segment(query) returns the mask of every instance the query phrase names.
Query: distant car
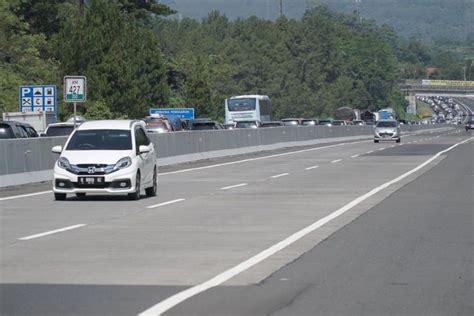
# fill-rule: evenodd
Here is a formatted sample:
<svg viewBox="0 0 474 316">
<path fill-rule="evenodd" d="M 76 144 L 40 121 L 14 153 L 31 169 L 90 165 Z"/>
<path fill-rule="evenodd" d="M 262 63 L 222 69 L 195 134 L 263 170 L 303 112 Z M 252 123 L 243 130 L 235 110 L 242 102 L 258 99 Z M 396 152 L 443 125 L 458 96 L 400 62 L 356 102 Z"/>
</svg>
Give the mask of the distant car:
<svg viewBox="0 0 474 316">
<path fill-rule="evenodd" d="M 465 128 L 466 132 L 470 130 L 470 129 L 474 129 L 474 120 L 471 120 L 465 123 Z"/>
<path fill-rule="evenodd" d="M 262 126 L 263 128 L 270 127 L 280 127 L 284 126 L 283 122 L 279 121 L 268 121 L 266 122 L 262 122 Z"/>
<path fill-rule="evenodd" d="M 57 136 L 69 136 L 74 130 L 74 123 L 72 122 L 60 122 L 62 123 L 57 123 L 49 124 L 45 130 L 41 135 L 42 136 L 52 137 Z M 80 123 L 76 125 L 78 126 L 82 123 Z"/>
<path fill-rule="evenodd" d="M 29 124 L 21 122 L 13 121 L 0 121 L 0 139 L 26 138 L 34 137 L 38 137 L 37 131 Z"/>
<path fill-rule="evenodd" d="M 296 126 L 301 125 L 301 120 L 297 118 L 284 118 L 280 120 L 283 122 L 284 126 Z"/>
<path fill-rule="evenodd" d="M 54 167 L 53 189 L 55 200 L 65 200 L 68 194 L 74 194 L 78 197 L 83 197 L 89 193 L 120 194 L 127 194 L 130 199 L 135 200 L 139 199 L 143 187 L 147 196 L 155 196 L 157 189 L 157 174 L 156 155 L 153 144 L 149 139 L 145 131 L 146 127 L 144 121 L 116 120 L 105 120 L 103 121 L 91 121 L 83 123 L 71 134 L 64 146 L 56 146 L 52 148 L 53 153 L 61 154 Z"/>
<path fill-rule="evenodd" d="M 401 138 L 400 129 L 397 120 L 380 120 L 375 124 L 374 131 L 374 143 L 378 143 L 380 141 L 391 141 L 395 140 L 397 143 L 401 143 Z"/>
<path fill-rule="evenodd" d="M 234 129 L 235 127 L 235 123 L 231 124 L 224 124 L 224 128 L 227 129 Z"/>
<path fill-rule="evenodd" d="M 163 133 L 172 132 L 173 128 L 169 120 L 163 117 L 153 117 L 149 116 L 142 120 L 146 123 L 146 131 L 149 133 Z"/>
<path fill-rule="evenodd" d="M 318 125 L 327 126 L 332 126 L 332 122 L 334 121 L 331 120 L 319 120 Z"/>
<path fill-rule="evenodd" d="M 188 123 L 189 125 L 189 129 L 192 130 L 220 130 L 224 129 L 224 125 L 218 122 L 209 120 L 193 120 Z"/>
<path fill-rule="evenodd" d="M 364 121 L 360 120 L 355 120 L 351 123 L 353 123 L 353 125 L 360 125 L 358 126 L 366 125 Z"/>
<path fill-rule="evenodd" d="M 302 119 L 301 121 L 301 125 L 306 126 L 313 126 L 318 125 L 318 120 L 316 119 Z"/>
<path fill-rule="evenodd" d="M 243 128 L 252 128 L 256 129 L 257 128 L 261 128 L 261 122 L 259 121 L 238 121 L 235 123 L 235 127 L 236 129 Z"/>
<path fill-rule="evenodd" d="M 343 126 L 348 125 L 347 121 L 343 120 L 335 120 L 333 121 L 332 122 L 332 126 Z"/>
</svg>

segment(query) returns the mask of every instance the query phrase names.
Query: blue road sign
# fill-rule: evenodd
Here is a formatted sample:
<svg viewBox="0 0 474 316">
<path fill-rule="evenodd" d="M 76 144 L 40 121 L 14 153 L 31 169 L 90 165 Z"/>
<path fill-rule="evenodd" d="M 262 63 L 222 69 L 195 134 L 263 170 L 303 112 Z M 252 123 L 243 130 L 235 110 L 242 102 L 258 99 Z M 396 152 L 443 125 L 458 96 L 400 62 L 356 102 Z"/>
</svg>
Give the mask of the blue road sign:
<svg viewBox="0 0 474 316">
<path fill-rule="evenodd" d="M 56 112 L 56 98 L 57 94 L 55 85 L 47 85 L 43 86 L 19 86 L 19 102 L 20 112 Z"/>
<path fill-rule="evenodd" d="M 194 119 L 194 109 L 192 108 L 151 108 L 149 111 L 150 115 L 157 114 L 159 114 L 168 118 L 192 119 Z"/>
</svg>

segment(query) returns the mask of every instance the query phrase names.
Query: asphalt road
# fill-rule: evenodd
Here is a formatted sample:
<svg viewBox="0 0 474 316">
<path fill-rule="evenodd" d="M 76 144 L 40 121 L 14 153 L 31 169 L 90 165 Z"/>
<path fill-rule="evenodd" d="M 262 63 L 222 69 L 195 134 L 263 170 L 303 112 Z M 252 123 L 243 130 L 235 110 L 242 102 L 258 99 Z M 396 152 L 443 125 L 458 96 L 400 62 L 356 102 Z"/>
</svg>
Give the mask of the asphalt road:
<svg viewBox="0 0 474 316">
<path fill-rule="evenodd" d="M 162 171 L 159 180 L 159 196 L 138 201 L 98 196 L 55 202 L 50 192 L 11 199 L 0 198 L 1 244 L 0 315 L 136 315 L 175 294 L 204 282 L 235 266 L 337 210 L 375 188 L 408 172 L 439 152 L 473 135 L 460 130 L 404 136 L 401 144 L 364 141 L 332 144 L 316 147 L 219 160 Z M 367 315 L 472 314 L 472 193 L 473 147 L 470 141 L 435 159 L 426 166 L 366 199 L 338 217 L 218 286 L 190 298 L 168 311 L 172 315 Z M 19 188 L 10 195 L 20 194 L 29 188 Z M 41 192 L 49 189 L 41 187 L 34 188 Z"/>
</svg>

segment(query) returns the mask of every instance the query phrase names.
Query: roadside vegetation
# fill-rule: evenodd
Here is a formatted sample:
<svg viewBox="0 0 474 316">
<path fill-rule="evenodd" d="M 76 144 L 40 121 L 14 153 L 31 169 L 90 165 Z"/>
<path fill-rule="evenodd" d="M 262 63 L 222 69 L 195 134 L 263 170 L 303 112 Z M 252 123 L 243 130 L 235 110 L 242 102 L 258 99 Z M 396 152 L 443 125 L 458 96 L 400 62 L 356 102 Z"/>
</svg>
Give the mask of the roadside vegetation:
<svg viewBox="0 0 474 316">
<path fill-rule="evenodd" d="M 0 0 L 0 111 L 18 111 L 18 85 L 55 83 L 61 91 L 63 75 L 85 75 L 88 79 L 88 102 L 78 109 L 88 118 L 144 117 L 150 107 L 194 107 L 198 116 L 223 120 L 223 99 L 235 94 L 268 94 L 273 100 L 275 116 L 330 117 L 336 108 L 343 106 L 373 110 L 388 107 L 394 107 L 402 119 L 406 103 L 398 88 L 401 79 L 426 78 L 425 68 L 433 63 L 439 69 L 431 75 L 441 79 L 461 79 L 463 65 L 449 52 L 436 52 L 416 39 L 404 40 L 390 27 L 377 25 L 354 14 L 339 14 L 322 6 L 308 11 L 301 20 L 283 18 L 273 21 L 252 17 L 244 19 L 230 20 L 215 10 L 202 20 L 169 18 L 174 11 L 162 4 L 152 4 L 138 0 L 91 0 L 83 7 L 79 7 L 76 0 Z M 59 109 L 61 118 L 68 117 L 73 109 L 61 103 Z"/>
</svg>

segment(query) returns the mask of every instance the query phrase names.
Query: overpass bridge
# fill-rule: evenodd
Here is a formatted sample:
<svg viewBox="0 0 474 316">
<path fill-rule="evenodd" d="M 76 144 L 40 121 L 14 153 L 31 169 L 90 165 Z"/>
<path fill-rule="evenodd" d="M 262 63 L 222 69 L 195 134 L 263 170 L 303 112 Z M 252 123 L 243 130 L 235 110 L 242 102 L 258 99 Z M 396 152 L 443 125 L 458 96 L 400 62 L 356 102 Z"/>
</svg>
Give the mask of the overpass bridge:
<svg viewBox="0 0 474 316">
<path fill-rule="evenodd" d="M 416 113 L 416 96 L 437 96 L 454 97 L 474 98 L 474 81 L 462 81 L 440 80 L 406 80 L 405 82 L 400 84 L 399 86 L 405 97 L 409 102 L 409 106 L 406 112 L 414 114 Z"/>
</svg>

